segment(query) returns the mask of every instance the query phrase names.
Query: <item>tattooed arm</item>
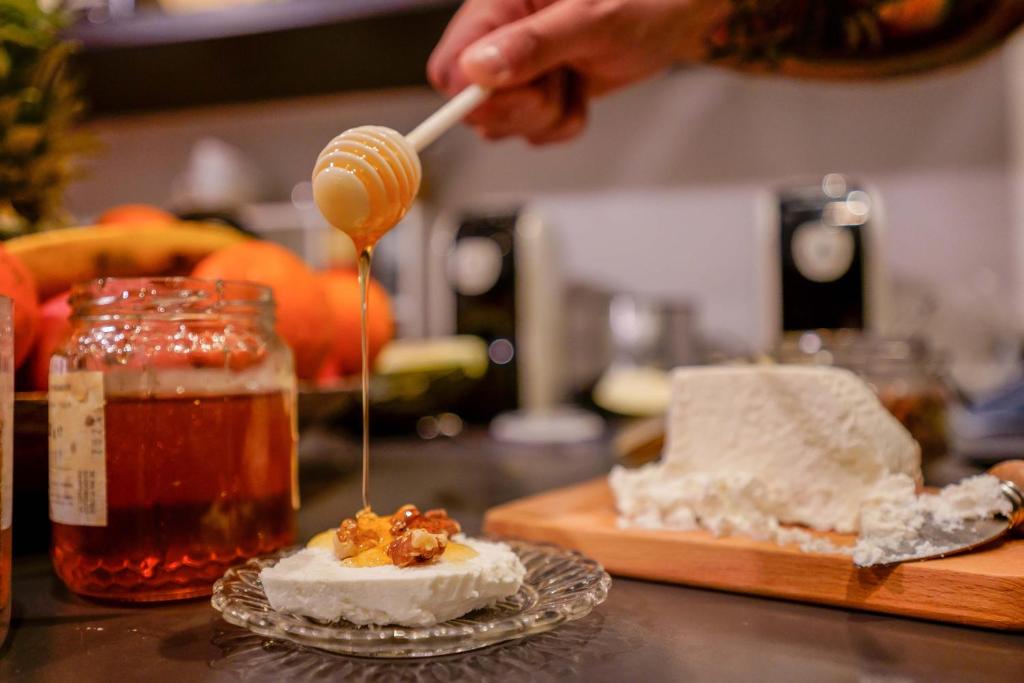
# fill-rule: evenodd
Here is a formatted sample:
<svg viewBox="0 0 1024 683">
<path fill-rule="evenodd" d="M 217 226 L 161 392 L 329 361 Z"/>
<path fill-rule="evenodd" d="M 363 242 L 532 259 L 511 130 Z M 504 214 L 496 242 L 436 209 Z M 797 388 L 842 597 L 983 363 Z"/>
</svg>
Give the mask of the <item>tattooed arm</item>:
<svg viewBox="0 0 1024 683">
<path fill-rule="evenodd" d="M 447 28 L 428 64 L 428 76 L 437 89 L 451 95 L 472 81 L 495 89 L 493 96 L 466 120 L 485 138 L 520 136 L 539 144 L 569 139 L 584 129 L 588 100 L 650 76 L 676 63 L 715 63 L 740 70 L 819 78 L 878 78 L 907 74 L 963 62 L 996 47 L 1024 20 L 1024 0 L 466 0 Z"/>
<path fill-rule="evenodd" d="M 953 65 L 976 57 L 1000 45 L 1024 19 L 1024 2 L 1014 0 L 817 0 L 731 0 L 732 13 L 709 37 L 708 59 L 740 69 L 819 78 L 874 78 L 903 75 Z"/>
</svg>

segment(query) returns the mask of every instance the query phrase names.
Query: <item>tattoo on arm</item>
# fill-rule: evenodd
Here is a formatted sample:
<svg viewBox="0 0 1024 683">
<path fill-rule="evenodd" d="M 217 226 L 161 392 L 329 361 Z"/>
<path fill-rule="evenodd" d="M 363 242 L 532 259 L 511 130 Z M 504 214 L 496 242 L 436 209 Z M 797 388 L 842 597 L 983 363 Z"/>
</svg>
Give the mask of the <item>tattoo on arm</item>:
<svg viewBox="0 0 1024 683">
<path fill-rule="evenodd" d="M 707 38 L 710 59 L 741 69 L 778 72 L 815 77 L 862 78 L 892 76 L 941 67 L 973 58 L 997 46 L 1024 21 L 1024 0 L 731 0 L 731 16 Z"/>
</svg>

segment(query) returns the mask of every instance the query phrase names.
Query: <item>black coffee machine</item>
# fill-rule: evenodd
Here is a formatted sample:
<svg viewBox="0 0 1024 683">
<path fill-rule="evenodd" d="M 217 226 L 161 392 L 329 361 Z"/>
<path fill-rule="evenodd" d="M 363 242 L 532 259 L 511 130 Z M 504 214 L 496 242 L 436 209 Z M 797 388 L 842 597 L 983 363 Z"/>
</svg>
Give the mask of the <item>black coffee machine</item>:
<svg viewBox="0 0 1024 683">
<path fill-rule="evenodd" d="M 880 332 L 886 298 L 881 255 L 881 208 L 877 196 L 858 182 L 839 174 L 828 174 L 818 181 L 780 186 L 765 202 L 761 250 L 764 323 L 763 340 L 765 348 L 772 348 L 786 334 L 808 330 L 854 330 L 876 334 Z"/>
</svg>

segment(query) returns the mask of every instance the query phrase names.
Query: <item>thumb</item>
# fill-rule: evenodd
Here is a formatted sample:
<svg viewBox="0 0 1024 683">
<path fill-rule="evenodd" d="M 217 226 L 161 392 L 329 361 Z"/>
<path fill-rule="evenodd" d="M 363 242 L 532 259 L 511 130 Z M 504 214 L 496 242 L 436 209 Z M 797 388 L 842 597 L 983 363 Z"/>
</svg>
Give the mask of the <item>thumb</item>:
<svg viewBox="0 0 1024 683">
<path fill-rule="evenodd" d="M 597 37 L 597 27 L 584 9 L 585 5 L 571 0 L 559 0 L 540 11 L 502 27 L 479 39 L 464 50 L 459 60 L 463 73 L 473 82 L 489 88 L 514 86 L 530 82 L 541 75 L 565 65 L 568 61 L 591 50 Z"/>
</svg>

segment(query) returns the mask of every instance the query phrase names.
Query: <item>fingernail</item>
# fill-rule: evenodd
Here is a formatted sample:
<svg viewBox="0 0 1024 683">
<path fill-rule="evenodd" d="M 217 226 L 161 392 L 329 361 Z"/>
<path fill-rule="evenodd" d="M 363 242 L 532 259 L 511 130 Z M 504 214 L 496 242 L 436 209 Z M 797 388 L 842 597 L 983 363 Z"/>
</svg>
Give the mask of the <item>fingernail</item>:
<svg viewBox="0 0 1024 683">
<path fill-rule="evenodd" d="M 492 43 L 487 43 L 470 48 L 466 58 L 472 68 L 496 83 L 504 82 L 512 75 L 507 59 L 498 46 Z"/>
</svg>

